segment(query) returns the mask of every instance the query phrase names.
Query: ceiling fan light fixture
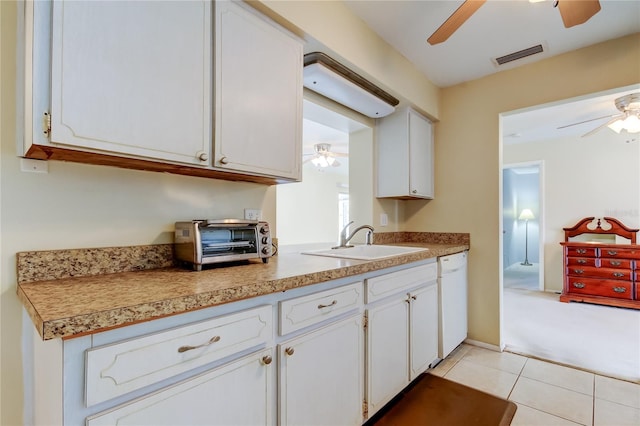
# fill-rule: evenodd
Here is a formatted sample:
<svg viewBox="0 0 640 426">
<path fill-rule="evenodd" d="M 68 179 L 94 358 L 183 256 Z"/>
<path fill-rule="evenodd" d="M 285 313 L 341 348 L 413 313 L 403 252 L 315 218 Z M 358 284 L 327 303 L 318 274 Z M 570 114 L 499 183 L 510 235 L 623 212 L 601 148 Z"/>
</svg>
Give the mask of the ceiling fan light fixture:
<svg viewBox="0 0 640 426">
<path fill-rule="evenodd" d="M 622 130 L 626 130 L 629 133 L 640 133 L 640 117 L 635 113 L 631 113 L 627 112 L 623 118 L 620 118 L 614 122 L 609 124 L 608 127 L 612 130 L 619 134 Z"/>
</svg>

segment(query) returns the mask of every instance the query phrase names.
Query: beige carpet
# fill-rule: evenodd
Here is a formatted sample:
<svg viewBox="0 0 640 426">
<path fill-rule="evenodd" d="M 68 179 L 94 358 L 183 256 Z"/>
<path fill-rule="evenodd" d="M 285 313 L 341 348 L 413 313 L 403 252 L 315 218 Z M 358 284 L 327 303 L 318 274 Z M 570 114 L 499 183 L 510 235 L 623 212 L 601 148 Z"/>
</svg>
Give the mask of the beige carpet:
<svg viewBox="0 0 640 426">
<path fill-rule="evenodd" d="M 636 310 L 581 303 L 563 303 L 558 301 L 559 295 L 554 293 L 504 288 L 504 340 L 507 351 L 536 357 L 587 370 L 607 376 L 640 382 L 640 310 Z"/>
</svg>

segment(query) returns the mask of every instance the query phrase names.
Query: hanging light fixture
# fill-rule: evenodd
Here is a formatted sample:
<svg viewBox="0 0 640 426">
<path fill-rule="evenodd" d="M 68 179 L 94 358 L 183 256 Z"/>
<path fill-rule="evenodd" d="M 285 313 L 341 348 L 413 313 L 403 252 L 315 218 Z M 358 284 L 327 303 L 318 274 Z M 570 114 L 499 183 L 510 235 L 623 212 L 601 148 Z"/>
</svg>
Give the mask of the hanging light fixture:
<svg viewBox="0 0 640 426">
<path fill-rule="evenodd" d="M 609 128 L 619 134 L 623 129 L 629 133 L 636 133 L 640 132 L 640 93 L 634 93 L 619 98 L 615 100 L 616 106 L 623 114 L 606 124 Z"/>
<path fill-rule="evenodd" d="M 315 156 L 311 160 L 312 164 L 317 167 L 324 168 L 331 166 L 338 167 L 340 164 L 333 155 L 335 153 L 330 152 L 331 144 L 325 143 L 319 143 L 314 145 Z"/>
</svg>

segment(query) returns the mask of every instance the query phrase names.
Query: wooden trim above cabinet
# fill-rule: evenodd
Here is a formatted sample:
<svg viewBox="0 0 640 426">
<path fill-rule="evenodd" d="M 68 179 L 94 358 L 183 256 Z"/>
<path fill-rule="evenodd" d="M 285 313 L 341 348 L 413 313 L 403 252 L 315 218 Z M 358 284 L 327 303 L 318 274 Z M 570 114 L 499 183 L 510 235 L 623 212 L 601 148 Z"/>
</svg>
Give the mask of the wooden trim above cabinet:
<svg viewBox="0 0 640 426">
<path fill-rule="evenodd" d="M 53 160 L 66 161 L 87 164 L 110 166 L 128 169 L 170 173 L 174 174 L 232 181 L 251 182 L 266 185 L 271 185 L 295 182 L 294 180 L 254 175 L 248 175 L 202 167 L 198 167 L 132 158 L 122 157 L 90 152 L 85 152 L 62 148 L 37 145 L 33 144 L 26 153 L 24 157 L 41 160 Z"/>
</svg>

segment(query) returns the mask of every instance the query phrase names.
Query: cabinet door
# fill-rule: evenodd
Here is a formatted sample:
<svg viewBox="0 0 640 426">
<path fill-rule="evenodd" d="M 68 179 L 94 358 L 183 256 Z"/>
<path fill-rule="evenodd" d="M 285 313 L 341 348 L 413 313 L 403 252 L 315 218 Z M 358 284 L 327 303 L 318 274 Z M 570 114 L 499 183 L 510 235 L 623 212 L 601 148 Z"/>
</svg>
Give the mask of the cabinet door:
<svg viewBox="0 0 640 426">
<path fill-rule="evenodd" d="M 87 426 L 110 425 L 165 425 L 169 426 L 182 425 L 272 425 L 272 379 L 271 364 L 272 350 L 254 354 L 155 393 L 102 414 L 87 418 Z"/>
<path fill-rule="evenodd" d="M 53 2 L 51 91 L 51 142 L 70 146 L 193 164 L 207 164 L 211 143 L 211 10 L 209 1 L 170 2 L 165 1 L 115 2 L 63 1 Z"/>
<path fill-rule="evenodd" d="M 214 167 L 300 180 L 301 176 L 302 100 L 302 45 L 299 40 L 246 6 L 230 2 L 216 2 L 216 41 L 215 150 Z"/>
<path fill-rule="evenodd" d="M 433 146 L 432 124 L 425 118 L 413 111 L 409 109 L 409 171 L 410 175 L 409 179 L 410 195 L 425 198 L 433 198 L 434 194 L 434 182 L 433 175 L 434 169 Z"/>
<path fill-rule="evenodd" d="M 386 304 L 368 310 L 367 345 L 367 388 L 368 416 L 370 417 L 389 401 L 409 383 L 409 297 L 404 295 Z"/>
<path fill-rule="evenodd" d="M 363 368 L 364 354 L 362 316 L 359 314 L 337 323 L 301 336 L 279 346 L 280 368 L 279 396 L 280 400 L 280 425 L 317 425 L 321 426 L 338 425 L 360 425 L 362 421 L 362 407 L 364 384 Z"/>
<path fill-rule="evenodd" d="M 411 301 L 410 330 L 411 359 L 411 373 L 410 380 L 415 379 L 418 375 L 427 370 L 430 364 L 438 358 L 438 303 L 437 284 L 434 280 L 433 284 L 410 293 Z"/>
</svg>

